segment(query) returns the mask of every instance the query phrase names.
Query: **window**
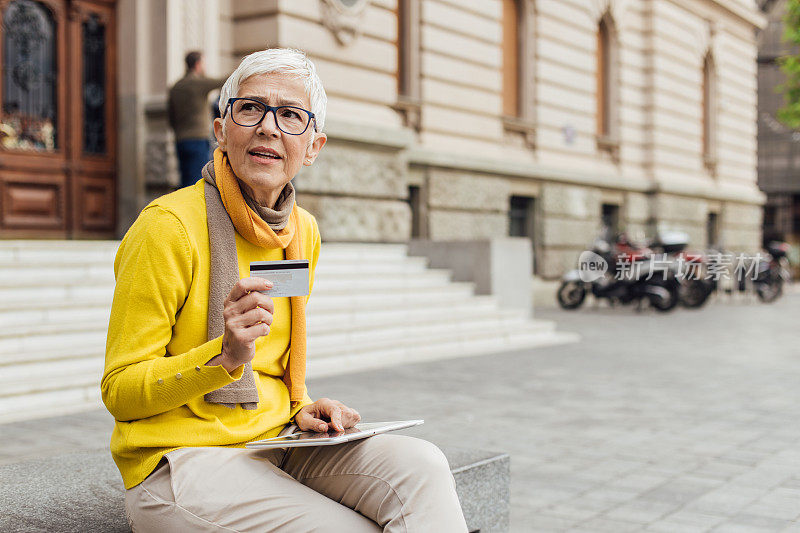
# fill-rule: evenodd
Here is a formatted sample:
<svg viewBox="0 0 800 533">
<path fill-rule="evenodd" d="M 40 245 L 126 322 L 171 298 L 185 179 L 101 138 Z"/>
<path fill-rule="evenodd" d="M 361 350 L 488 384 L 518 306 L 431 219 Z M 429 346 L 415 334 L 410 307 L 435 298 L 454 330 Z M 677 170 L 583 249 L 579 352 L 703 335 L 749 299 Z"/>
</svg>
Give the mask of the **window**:
<svg viewBox="0 0 800 533">
<path fill-rule="evenodd" d="M 716 120 L 716 95 L 715 72 L 713 58 L 709 52 L 704 58 L 703 62 L 702 83 L 702 148 L 703 160 L 706 167 L 712 171 L 716 163 L 715 142 Z"/>
<path fill-rule="evenodd" d="M 530 147 L 535 147 L 535 120 L 534 85 L 531 81 L 535 56 L 533 49 L 535 43 L 528 33 L 534 13 L 534 4 L 525 0 L 502 0 L 502 117 L 505 130 L 523 138 L 525 144 Z"/>
<path fill-rule="evenodd" d="M 718 224 L 718 217 L 717 213 L 709 213 L 708 215 L 706 227 L 706 235 L 707 239 L 706 244 L 709 248 L 715 247 L 719 245 Z"/>
<path fill-rule="evenodd" d="M 423 199 L 422 190 L 420 186 L 416 185 L 412 185 L 408 187 L 409 193 L 409 203 L 411 211 L 411 238 L 425 238 L 427 234 L 426 220 L 427 216 L 425 203 Z"/>
<path fill-rule="evenodd" d="M 106 150 L 106 119 L 105 115 L 106 99 L 106 74 L 105 70 L 106 58 L 106 45 L 105 26 L 96 14 L 92 14 L 82 23 L 83 43 L 82 49 L 83 77 L 83 151 L 88 154 L 104 154 Z"/>
<path fill-rule="evenodd" d="M 532 235 L 531 218 L 531 207 L 533 203 L 533 198 L 518 196 L 512 196 L 510 200 L 509 219 L 509 235 L 517 237 L 527 237 Z"/>
<path fill-rule="evenodd" d="M 617 72 L 617 47 L 615 30 L 612 19 L 607 13 L 598 23 L 596 52 L 596 131 L 599 148 L 614 151 L 618 148 L 619 142 L 618 138 L 616 110 L 618 85 Z"/>
<path fill-rule="evenodd" d="M 59 143 L 57 136 L 57 101 L 56 24 L 51 14 L 41 3 L 28 0 L 16 0 L 8 4 L 3 13 L 2 27 L 2 112 L 0 116 L 0 138 L 3 148 L 9 149 L 48 152 L 56 151 Z"/>
<path fill-rule="evenodd" d="M 503 41 L 502 58 L 503 80 L 503 112 L 506 117 L 517 117 L 521 116 L 520 91 L 520 13 L 518 0 L 503 0 L 503 32 L 502 37 Z"/>
<path fill-rule="evenodd" d="M 532 240 L 533 260 L 533 265 L 534 273 L 537 273 L 537 259 L 538 253 L 537 246 L 538 240 L 536 236 L 536 207 L 535 198 L 523 196 L 512 196 L 510 199 L 509 212 L 509 236 L 516 237 L 527 237 Z"/>
<path fill-rule="evenodd" d="M 419 131 L 420 126 L 421 98 L 420 75 L 420 31 L 419 27 L 420 7 L 419 0 L 398 0 L 397 14 L 398 28 L 397 50 L 398 54 L 397 77 L 398 100 L 395 109 L 403 115 L 406 126 Z"/>
<path fill-rule="evenodd" d="M 615 240 L 617 235 L 619 234 L 619 206 L 615 204 L 602 204 L 601 211 L 601 219 L 603 236 L 610 241 L 611 240 Z"/>
</svg>

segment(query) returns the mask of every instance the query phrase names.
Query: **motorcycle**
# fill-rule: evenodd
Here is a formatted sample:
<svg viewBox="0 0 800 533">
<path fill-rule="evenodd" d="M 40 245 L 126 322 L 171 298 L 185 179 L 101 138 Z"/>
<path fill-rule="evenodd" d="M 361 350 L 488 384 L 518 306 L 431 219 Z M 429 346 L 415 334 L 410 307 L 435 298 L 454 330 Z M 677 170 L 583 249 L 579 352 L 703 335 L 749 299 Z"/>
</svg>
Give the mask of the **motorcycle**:
<svg viewBox="0 0 800 533">
<path fill-rule="evenodd" d="M 689 240 L 688 234 L 676 231 L 666 231 L 659 233 L 650 245 L 652 249 L 659 251 L 675 262 L 678 270 L 677 280 L 679 285 L 679 293 L 680 303 L 686 308 L 700 308 L 706 303 L 716 287 L 716 281 L 706 276 L 708 268 L 707 261 L 703 254 L 686 251 Z"/>
<path fill-rule="evenodd" d="M 787 255 L 790 247 L 788 243 L 776 241 L 772 241 L 766 245 L 767 257 L 759 257 L 756 263 L 756 275 L 752 282 L 758 298 L 763 302 L 770 303 L 776 300 L 782 295 L 784 283 L 791 282 L 790 266 Z"/>
<path fill-rule="evenodd" d="M 652 255 L 649 250 L 632 248 L 615 250 L 607 240 L 599 239 L 593 244 L 592 252 L 606 264 L 606 269 L 589 278 L 579 269 L 569 271 L 563 277 L 557 292 L 557 299 L 562 308 L 571 310 L 581 306 L 589 292 L 596 298 L 606 298 L 614 305 L 618 303 L 627 304 L 635 302 L 640 306 L 646 301 L 658 311 L 666 312 L 674 308 L 679 300 L 678 290 L 679 286 L 674 265 L 669 264 L 664 267 L 657 267 L 652 260 Z"/>
</svg>

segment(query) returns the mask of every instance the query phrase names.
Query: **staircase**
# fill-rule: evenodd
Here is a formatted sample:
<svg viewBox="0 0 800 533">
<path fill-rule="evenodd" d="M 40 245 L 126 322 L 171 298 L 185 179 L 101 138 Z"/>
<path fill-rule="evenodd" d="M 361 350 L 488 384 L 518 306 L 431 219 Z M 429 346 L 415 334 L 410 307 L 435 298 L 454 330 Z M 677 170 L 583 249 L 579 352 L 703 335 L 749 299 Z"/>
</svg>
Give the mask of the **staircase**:
<svg viewBox="0 0 800 533">
<path fill-rule="evenodd" d="M 398 364 L 489 353 L 576 341 L 575 335 L 555 332 L 553 323 L 531 320 L 524 312 L 499 309 L 491 296 L 474 296 L 472 283 L 452 283 L 447 270 L 429 269 L 425 258 L 407 256 L 405 245 L 324 244 L 318 264 L 314 289 L 307 311 L 308 345 L 308 375 L 312 378 Z M 0 422 L 79 411 L 100 406 L 99 382 L 103 369 L 105 337 L 114 284 L 113 261 L 118 241 L 0 241 Z"/>
</svg>

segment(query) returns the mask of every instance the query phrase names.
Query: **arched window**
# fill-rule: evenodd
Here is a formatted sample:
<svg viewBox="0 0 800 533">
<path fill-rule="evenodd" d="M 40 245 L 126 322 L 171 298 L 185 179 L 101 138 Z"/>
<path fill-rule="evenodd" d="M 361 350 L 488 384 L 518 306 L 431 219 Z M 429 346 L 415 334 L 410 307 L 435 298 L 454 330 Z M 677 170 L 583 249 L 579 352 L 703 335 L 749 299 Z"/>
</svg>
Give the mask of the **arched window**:
<svg viewBox="0 0 800 533">
<path fill-rule="evenodd" d="M 702 148 L 703 160 L 706 167 L 713 169 L 716 162 L 715 138 L 716 136 L 716 89 L 714 61 L 710 52 L 705 55 L 703 62 L 702 83 Z"/>
<path fill-rule="evenodd" d="M 521 15 L 519 0 L 503 0 L 503 17 L 502 21 L 503 29 L 502 38 L 503 46 L 502 50 L 503 94 L 503 115 L 509 117 L 521 117 L 520 65 L 521 47 L 520 31 Z"/>
<path fill-rule="evenodd" d="M 2 19 L 2 114 L 0 118 L 0 139 L 3 148 L 17 150 L 54 151 L 58 144 L 56 133 L 57 119 L 57 104 L 56 25 L 51 13 L 41 3 L 28 0 L 14 0 L 6 6 Z"/>
</svg>

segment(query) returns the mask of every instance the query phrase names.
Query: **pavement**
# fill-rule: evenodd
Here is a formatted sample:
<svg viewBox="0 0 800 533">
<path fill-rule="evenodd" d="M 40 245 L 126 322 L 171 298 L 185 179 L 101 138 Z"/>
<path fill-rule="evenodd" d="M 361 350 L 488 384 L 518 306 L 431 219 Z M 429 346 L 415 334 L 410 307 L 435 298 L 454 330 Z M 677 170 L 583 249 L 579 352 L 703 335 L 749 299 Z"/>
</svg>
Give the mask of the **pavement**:
<svg viewBox="0 0 800 533">
<path fill-rule="evenodd" d="M 699 310 L 678 309 L 671 313 L 591 306 L 569 312 L 554 308 L 537 309 L 536 317 L 557 320 L 559 330 L 581 333 L 583 341 L 568 345 L 431 362 L 309 380 L 311 397 L 334 397 L 358 409 L 365 421 L 424 418 L 425 425 L 406 432 L 443 445 L 458 445 L 510 453 L 512 482 L 512 532 L 608 531 L 717 532 L 800 531 L 800 345 L 797 333 L 800 304 L 798 291 L 791 291 L 774 304 L 761 304 L 750 299 L 718 300 Z M 113 422 L 107 412 L 92 412 L 0 426 L 0 463 L 106 445 Z"/>
</svg>

